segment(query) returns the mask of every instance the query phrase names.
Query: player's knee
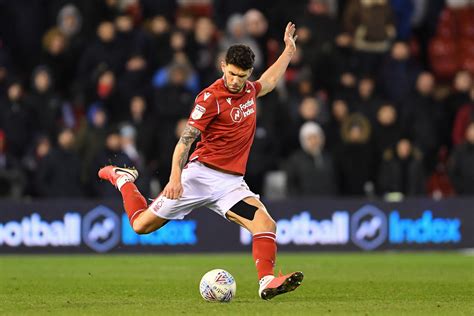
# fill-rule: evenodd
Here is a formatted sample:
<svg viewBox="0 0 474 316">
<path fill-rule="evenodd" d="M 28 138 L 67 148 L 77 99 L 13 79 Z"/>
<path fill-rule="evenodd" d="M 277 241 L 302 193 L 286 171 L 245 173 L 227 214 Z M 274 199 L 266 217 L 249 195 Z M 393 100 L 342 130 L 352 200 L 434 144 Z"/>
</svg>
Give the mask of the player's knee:
<svg viewBox="0 0 474 316">
<path fill-rule="evenodd" d="M 138 234 L 147 234 L 150 232 L 147 224 L 140 221 L 135 221 L 132 226 L 133 230 Z"/>
<path fill-rule="evenodd" d="M 259 225 L 262 231 L 269 232 L 276 232 L 276 224 L 274 220 L 269 216 L 264 216 L 260 221 L 260 225 Z"/>
</svg>

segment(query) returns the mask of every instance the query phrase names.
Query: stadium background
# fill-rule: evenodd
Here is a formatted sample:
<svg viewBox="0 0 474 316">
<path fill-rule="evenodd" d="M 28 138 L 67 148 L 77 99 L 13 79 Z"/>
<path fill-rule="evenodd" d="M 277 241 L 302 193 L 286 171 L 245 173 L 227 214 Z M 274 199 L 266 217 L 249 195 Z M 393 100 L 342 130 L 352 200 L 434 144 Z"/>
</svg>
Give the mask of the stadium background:
<svg viewBox="0 0 474 316">
<path fill-rule="evenodd" d="M 184 312 L 209 313 L 209 307 L 202 306 L 194 286 L 205 271 L 220 266 L 230 269 L 239 281 L 238 304 L 228 309 L 213 306 L 211 311 L 243 314 L 288 313 L 372 313 L 471 314 L 472 307 L 473 257 L 447 251 L 474 248 L 474 168 L 474 4 L 467 0 L 316 0 L 286 1 L 163 0 L 39 1 L 0 1 L 0 254 L 1 278 L 0 312 L 8 314 L 31 313 L 133 314 L 142 310 L 151 312 L 149 302 L 163 303 L 165 314 Z M 297 24 L 298 50 L 277 90 L 258 100 L 258 126 L 246 177 L 249 186 L 261 196 L 278 223 L 279 263 L 286 269 L 302 269 L 307 273 L 306 290 L 289 297 L 302 304 L 295 309 L 276 304 L 273 310 L 253 303 L 255 293 L 248 234 L 208 211 L 198 210 L 183 221 L 173 222 L 157 232 L 143 237 L 132 232 L 124 215 L 119 195 L 111 185 L 97 180 L 96 171 L 105 164 L 134 165 L 140 170 L 138 186 L 147 197 L 154 198 L 169 178 L 172 151 L 198 92 L 221 76 L 218 64 L 230 43 L 239 42 L 250 45 L 257 55 L 253 81 L 277 58 L 283 47 L 282 34 L 288 20 Z M 162 279 L 150 285 L 148 277 L 129 271 L 135 266 Z M 96 293 L 116 307 L 102 305 L 89 291 Z M 69 254 L 112 253 L 116 256 L 69 256 Z M 402 250 L 436 250 L 437 254 L 406 253 Z M 161 253 L 195 253 L 173 259 Z M 184 303 L 172 295 L 176 289 L 185 293 Z M 401 252 L 367 255 L 374 250 L 396 250 Z M 150 253 L 156 256 L 119 256 L 123 253 Z M 324 251 L 351 253 L 332 256 Z M 137 295 L 138 289 L 147 287 L 150 291 Z M 38 256 L 46 253 L 66 256 Z"/>
</svg>

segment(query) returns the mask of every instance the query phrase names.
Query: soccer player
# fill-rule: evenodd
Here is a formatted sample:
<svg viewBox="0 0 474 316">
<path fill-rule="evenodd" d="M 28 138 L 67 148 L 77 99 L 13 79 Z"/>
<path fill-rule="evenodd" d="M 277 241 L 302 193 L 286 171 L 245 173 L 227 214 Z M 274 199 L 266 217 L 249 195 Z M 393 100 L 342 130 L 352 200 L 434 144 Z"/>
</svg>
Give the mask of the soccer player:
<svg viewBox="0 0 474 316">
<path fill-rule="evenodd" d="M 223 76 L 201 92 L 195 100 L 194 108 L 173 153 L 170 179 L 160 195 L 149 205 L 134 184 L 139 172 L 133 169 L 109 166 L 100 169 L 98 174 L 100 178 L 111 182 L 121 193 L 126 213 L 135 232 L 145 234 L 155 231 L 171 220 L 182 219 L 194 209 L 203 206 L 236 223 L 250 231 L 253 236 L 252 252 L 259 278 L 259 297 L 268 300 L 277 295 L 294 290 L 301 284 L 303 277 L 301 271 L 282 276 L 274 276 L 274 265 L 276 257 L 276 224 L 257 195 L 250 190 L 243 177 L 256 128 L 256 98 L 263 96 L 272 91 L 285 72 L 296 49 L 295 24 L 288 22 L 284 35 L 285 49 L 274 64 L 269 67 L 256 82 L 252 82 L 248 80 L 252 72 L 255 55 L 247 45 L 233 45 L 227 50 L 225 61 L 221 62 Z M 191 145 L 200 135 L 201 138 L 188 162 L 188 156 Z"/>
</svg>

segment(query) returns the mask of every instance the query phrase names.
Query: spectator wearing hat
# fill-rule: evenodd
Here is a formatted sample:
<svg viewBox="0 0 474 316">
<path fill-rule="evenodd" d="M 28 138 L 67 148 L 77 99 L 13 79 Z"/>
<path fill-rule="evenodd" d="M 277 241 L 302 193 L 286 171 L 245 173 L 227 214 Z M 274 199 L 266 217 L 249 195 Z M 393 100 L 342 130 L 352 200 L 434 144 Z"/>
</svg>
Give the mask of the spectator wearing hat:
<svg viewBox="0 0 474 316">
<path fill-rule="evenodd" d="M 324 151 L 324 144 L 325 138 L 323 130 L 317 123 L 311 122 L 305 122 L 300 129 L 299 136 L 301 148 L 292 155 L 287 162 L 285 170 L 287 177 L 287 190 L 290 196 L 306 196 L 335 195 L 337 192 L 333 162 L 331 156 Z"/>
</svg>

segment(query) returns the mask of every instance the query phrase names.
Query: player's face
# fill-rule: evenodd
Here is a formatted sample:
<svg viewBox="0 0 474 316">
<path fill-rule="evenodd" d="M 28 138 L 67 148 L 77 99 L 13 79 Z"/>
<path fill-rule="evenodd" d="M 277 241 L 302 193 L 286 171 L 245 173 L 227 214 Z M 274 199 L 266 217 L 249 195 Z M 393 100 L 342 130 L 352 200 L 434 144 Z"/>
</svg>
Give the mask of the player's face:
<svg viewBox="0 0 474 316">
<path fill-rule="evenodd" d="M 228 90 L 233 93 L 237 93 L 241 91 L 245 85 L 246 81 L 250 76 L 252 72 L 253 68 L 252 69 L 244 70 L 239 67 L 232 64 L 227 64 L 224 62 L 221 63 L 221 68 L 224 74 L 224 78 L 225 84 Z"/>
</svg>

